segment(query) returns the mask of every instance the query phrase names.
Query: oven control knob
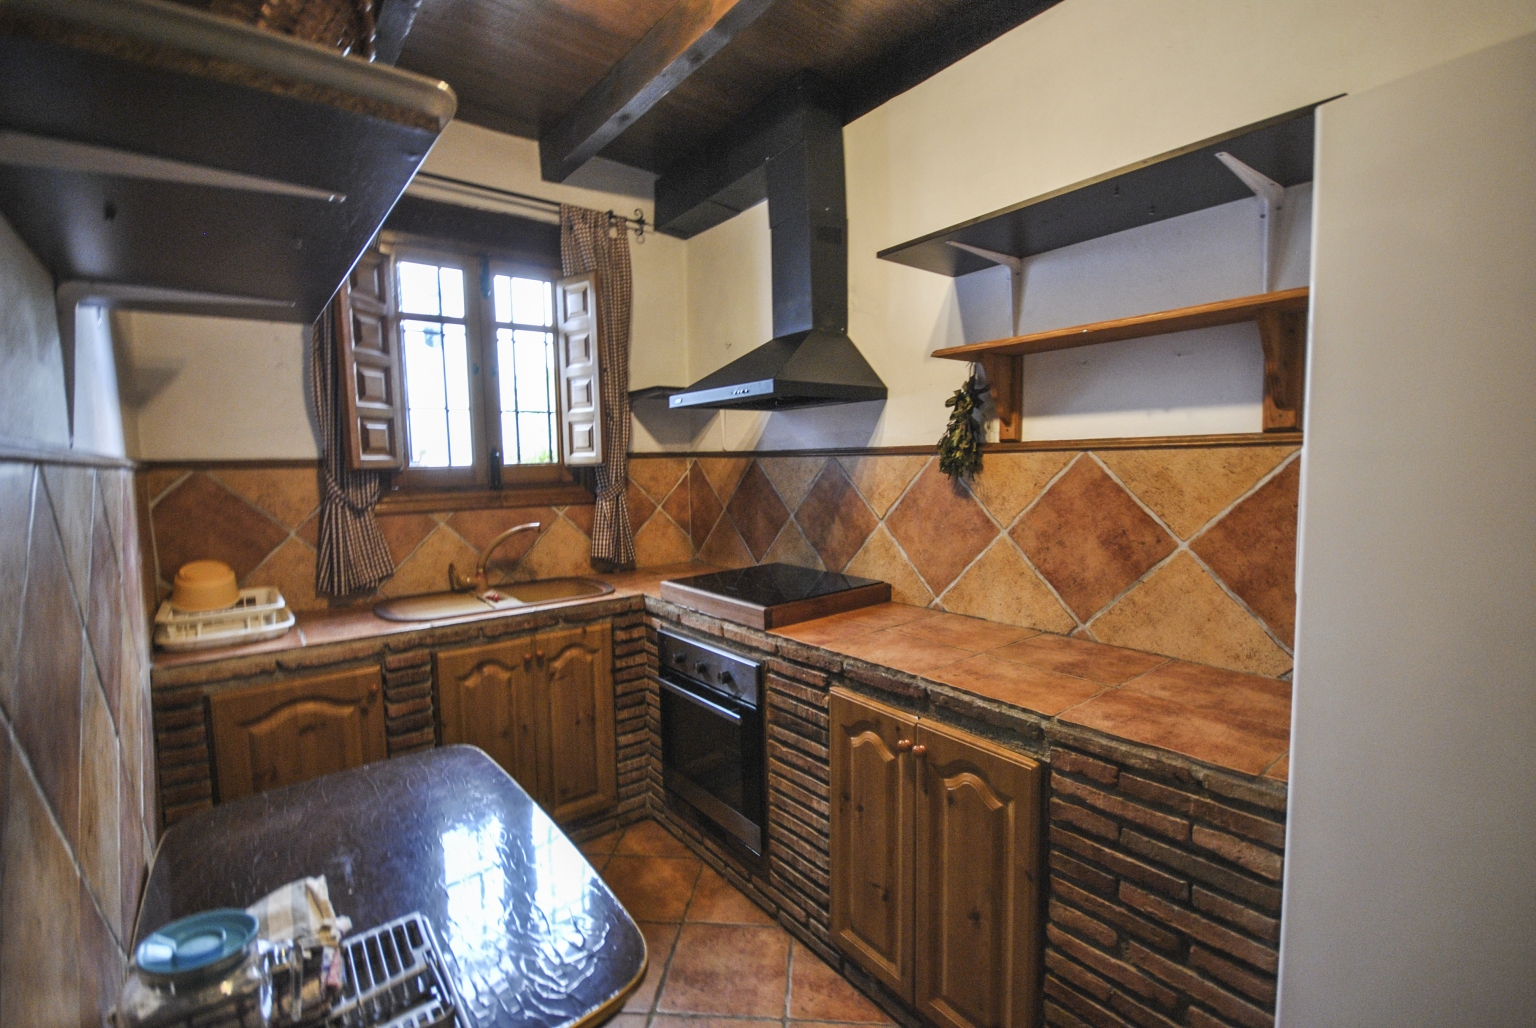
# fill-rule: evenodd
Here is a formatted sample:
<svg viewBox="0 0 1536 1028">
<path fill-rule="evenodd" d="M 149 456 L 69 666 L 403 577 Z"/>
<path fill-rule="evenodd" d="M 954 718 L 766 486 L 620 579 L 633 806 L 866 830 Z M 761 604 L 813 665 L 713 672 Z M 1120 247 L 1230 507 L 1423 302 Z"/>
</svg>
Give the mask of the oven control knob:
<svg viewBox="0 0 1536 1028">
<path fill-rule="evenodd" d="M 702 677 L 708 678 L 710 668 L 706 661 L 700 661 L 696 666 L 696 672 Z"/>
<path fill-rule="evenodd" d="M 681 651 L 675 651 L 672 656 L 673 663 L 680 666 L 684 664 L 687 656 Z"/>
<path fill-rule="evenodd" d="M 728 670 L 722 670 L 719 675 L 719 681 L 721 685 L 735 692 L 736 686 L 732 673 Z"/>
</svg>

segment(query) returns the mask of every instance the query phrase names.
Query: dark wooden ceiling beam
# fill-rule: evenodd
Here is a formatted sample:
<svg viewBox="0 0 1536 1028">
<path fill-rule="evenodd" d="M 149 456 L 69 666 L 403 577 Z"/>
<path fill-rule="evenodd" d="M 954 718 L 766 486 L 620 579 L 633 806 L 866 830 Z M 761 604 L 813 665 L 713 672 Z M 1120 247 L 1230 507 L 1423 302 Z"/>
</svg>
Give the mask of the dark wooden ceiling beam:
<svg viewBox="0 0 1536 1028">
<path fill-rule="evenodd" d="M 541 172 L 544 180 L 563 182 L 768 9 L 774 0 L 678 0 L 677 4 L 592 88 L 560 122 L 540 137 Z"/>
</svg>

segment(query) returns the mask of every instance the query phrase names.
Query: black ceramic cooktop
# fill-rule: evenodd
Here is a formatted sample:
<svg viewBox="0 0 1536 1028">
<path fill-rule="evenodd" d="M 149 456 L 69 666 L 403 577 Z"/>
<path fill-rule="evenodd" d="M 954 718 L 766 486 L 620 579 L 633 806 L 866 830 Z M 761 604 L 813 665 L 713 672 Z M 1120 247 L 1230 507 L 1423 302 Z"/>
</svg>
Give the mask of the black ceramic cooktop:
<svg viewBox="0 0 1536 1028">
<path fill-rule="evenodd" d="M 868 586 L 879 585 L 879 581 L 781 563 L 770 563 L 748 567 L 671 580 L 675 584 L 764 607 L 772 607 Z"/>
</svg>

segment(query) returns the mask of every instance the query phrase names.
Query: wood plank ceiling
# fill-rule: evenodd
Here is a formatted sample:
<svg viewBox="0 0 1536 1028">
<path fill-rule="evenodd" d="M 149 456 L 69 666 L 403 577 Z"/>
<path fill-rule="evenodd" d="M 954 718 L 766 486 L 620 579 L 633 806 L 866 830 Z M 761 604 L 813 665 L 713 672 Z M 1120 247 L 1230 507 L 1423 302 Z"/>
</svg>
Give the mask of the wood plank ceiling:
<svg viewBox="0 0 1536 1028">
<path fill-rule="evenodd" d="M 669 71 L 669 91 L 653 90 L 647 107 L 599 150 L 602 156 L 659 174 L 733 123 L 799 71 L 812 70 L 830 83 L 847 120 L 879 105 L 1054 4 L 1058 0 L 776 0 L 730 22 L 731 0 L 422 0 L 398 60 L 399 66 L 447 80 L 458 94 L 460 119 L 531 139 L 550 136 L 581 103 L 596 110 L 594 90 L 643 39 L 652 50 L 668 26 L 656 27 L 675 6 L 700 7 L 694 18 L 718 19 L 731 29 L 703 45 L 705 60 L 680 76 L 675 63 Z"/>
</svg>

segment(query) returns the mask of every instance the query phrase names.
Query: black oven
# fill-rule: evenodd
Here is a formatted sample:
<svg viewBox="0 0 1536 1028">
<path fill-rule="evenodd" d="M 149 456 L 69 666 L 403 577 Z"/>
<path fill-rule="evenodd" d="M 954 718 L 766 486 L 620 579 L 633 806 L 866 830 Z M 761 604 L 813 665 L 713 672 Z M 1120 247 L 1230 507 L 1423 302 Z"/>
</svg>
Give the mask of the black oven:
<svg viewBox="0 0 1536 1028">
<path fill-rule="evenodd" d="M 663 631 L 658 639 L 663 781 L 671 799 L 682 801 L 698 815 L 758 856 L 764 853 L 766 796 L 765 753 L 761 663 L 715 646 Z"/>
</svg>

